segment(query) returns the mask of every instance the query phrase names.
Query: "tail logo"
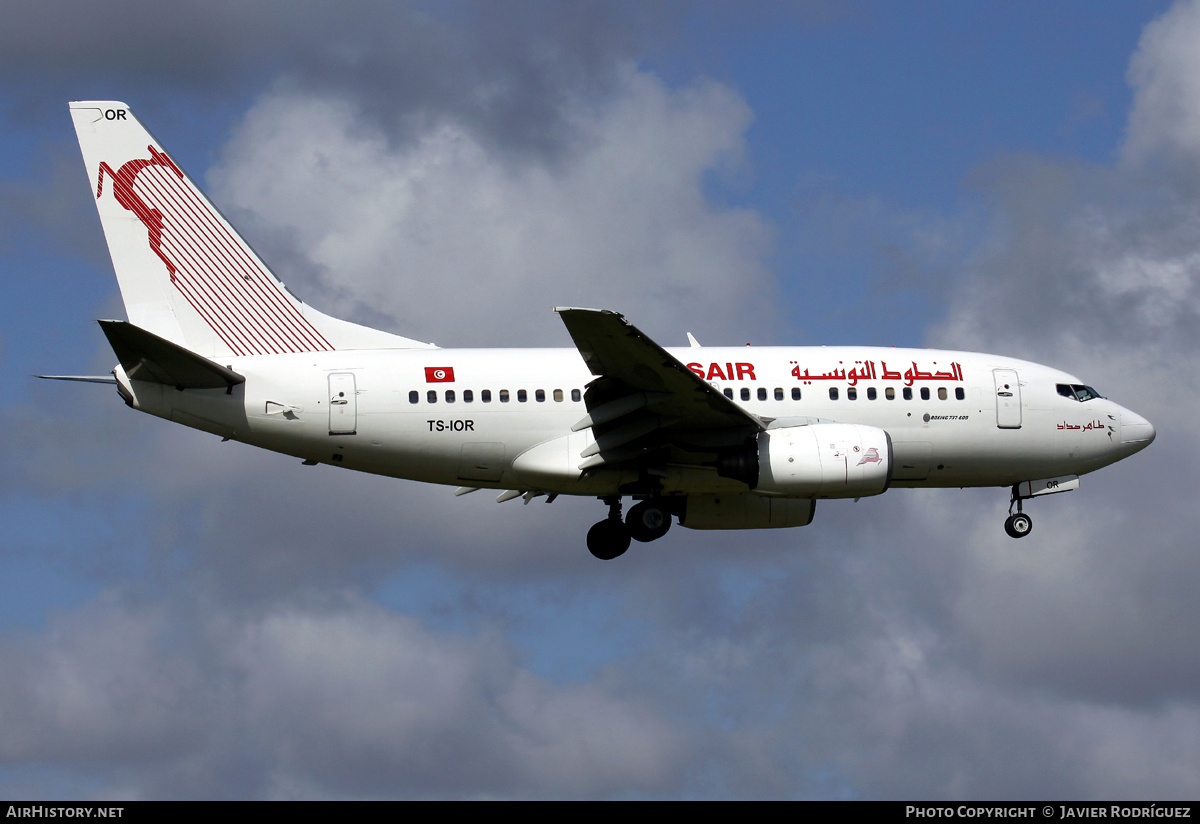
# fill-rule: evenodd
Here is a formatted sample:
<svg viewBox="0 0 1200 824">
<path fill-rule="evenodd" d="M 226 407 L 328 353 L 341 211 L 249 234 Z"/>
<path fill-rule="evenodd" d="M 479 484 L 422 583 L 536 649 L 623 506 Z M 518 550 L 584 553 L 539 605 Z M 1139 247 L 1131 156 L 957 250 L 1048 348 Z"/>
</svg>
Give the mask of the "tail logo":
<svg viewBox="0 0 1200 824">
<path fill-rule="evenodd" d="M 266 267 L 165 153 L 149 145 L 149 157 L 129 160 L 116 169 L 103 160 L 99 166 L 96 198 L 101 199 L 107 175 L 114 200 L 140 220 L 147 232 L 149 247 L 166 266 L 171 284 L 236 356 L 333 350 L 332 344 L 312 325 Z"/>
<path fill-rule="evenodd" d="M 102 195 L 106 171 L 111 181 L 113 196 L 123 208 L 134 213 L 147 228 L 151 248 L 164 262 L 174 282 L 176 267 L 162 250 L 163 215 L 159 210 L 148 206 L 134 190 L 134 184 L 138 173 L 148 166 L 161 166 L 172 172 L 180 179 L 184 177 L 183 173 L 166 154 L 158 151 L 152 146 L 147 146 L 152 156 L 148 159 L 137 159 L 125 162 L 116 173 L 106 161 L 100 163 L 96 196 L 98 200 Z"/>
</svg>

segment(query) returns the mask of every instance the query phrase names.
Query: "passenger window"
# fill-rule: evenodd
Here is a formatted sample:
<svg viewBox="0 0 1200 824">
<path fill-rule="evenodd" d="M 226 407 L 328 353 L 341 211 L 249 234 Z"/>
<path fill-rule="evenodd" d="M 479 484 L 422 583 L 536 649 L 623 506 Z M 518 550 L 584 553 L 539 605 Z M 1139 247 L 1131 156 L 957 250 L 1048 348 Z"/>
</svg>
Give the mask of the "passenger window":
<svg viewBox="0 0 1200 824">
<path fill-rule="evenodd" d="M 742 401 L 749 401 L 751 397 L 750 388 L 743 387 L 740 393 Z"/>
<path fill-rule="evenodd" d="M 482 402 L 487 403 L 491 402 L 492 399 L 490 390 L 486 389 L 481 391 L 480 396 Z"/>
<path fill-rule="evenodd" d="M 553 392 L 553 397 L 555 402 L 562 402 L 564 399 L 564 392 L 560 389 L 554 389 Z"/>
<path fill-rule="evenodd" d="M 409 391 L 409 403 L 415 404 L 419 402 L 419 392 L 415 390 Z"/>
<path fill-rule="evenodd" d="M 766 401 L 768 397 L 767 389 L 764 387 L 760 387 L 757 391 L 757 397 L 759 401 Z"/>
<path fill-rule="evenodd" d="M 852 401 L 857 399 L 857 391 L 856 387 L 849 387 L 847 391 L 847 399 Z"/>
<path fill-rule="evenodd" d="M 732 389 L 728 388 L 723 390 L 723 393 L 728 399 L 733 400 L 734 395 Z"/>
<path fill-rule="evenodd" d="M 454 390 L 446 390 L 445 394 L 445 398 L 447 403 L 451 403 L 455 402 L 456 396 Z"/>
<path fill-rule="evenodd" d="M 895 399 L 895 389 L 892 387 L 886 387 L 885 390 L 885 398 L 890 401 Z"/>
<path fill-rule="evenodd" d="M 517 398 L 518 402 L 523 403 L 527 402 L 528 397 L 527 390 L 523 389 L 519 389 L 517 393 Z"/>
<path fill-rule="evenodd" d="M 943 401 L 948 399 L 948 390 L 944 387 L 938 387 L 938 394 L 939 400 L 943 400 Z"/>
<path fill-rule="evenodd" d="M 571 398 L 573 402 L 581 402 L 581 391 L 578 389 L 571 389 Z"/>
<path fill-rule="evenodd" d="M 472 390 L 464 390 L 463 393 L 463 399 L 462 397 L 464 403 L 469 403 L 473 401 L 474 397 Z"/>
<path fill-rule="evenodd" d="M 427 402 L 433 404 L 437 402 L 437 394 L 436 390 L 429 390 L 427 394 Z"/>
<path fill-rule="evenodd" d="M 535 400 L 540 403 L 541 402 L 545 402 L 546 396 L 545 391 L 541 389 L 537 389 L 535 392 Z"/>
<path fill-rule="evenodd" d="M 955 395 L 957 400 L 961 401 L 965 399 L 965 390 L 961 387 L 957 387 L 955 390 Z"/>
<path fill-rule="evenodd" d="M 499 401 L 502 403 L 508 403 L 510 400 L 510 395 L 509 390 L 503 389 L 499 391 Z"/>
<path fill-rule="evenodd" d="M 867 399 L 873 401 L 877 399 L 877 392 L 875 387 L 869 387 L 867 390 Z"/>
<path fill-rule="evenodd" d="M 780 387 L 776 387 L 774 390 L 774 398 L 776 401 L 780 401 L 784 400 L 784 390 Z"/>
<path fill-rule="evenodd" d="M 798 387 L 793 387 L 791 391 L 792 400 L 801 400 L 801 389 Z"/>
<path fill-rule="evenodd" d="M 902 391 L 904 401 L 905 400 L 913 400 L 913 395 L 911 387 L 904 387 Z"/>
<path fill-rule="evenodd" d="M 930 391 L 928 387 L 922 387 L 920 391 L 921 399 L 926 401 L 930 399 Z"/>
<path fill-rule="evenodd" d="M 831 387 L 829 390 L 829 398 L 832 400 L 838 400 L 838 389 L 835 387 Z"/>
</svg>

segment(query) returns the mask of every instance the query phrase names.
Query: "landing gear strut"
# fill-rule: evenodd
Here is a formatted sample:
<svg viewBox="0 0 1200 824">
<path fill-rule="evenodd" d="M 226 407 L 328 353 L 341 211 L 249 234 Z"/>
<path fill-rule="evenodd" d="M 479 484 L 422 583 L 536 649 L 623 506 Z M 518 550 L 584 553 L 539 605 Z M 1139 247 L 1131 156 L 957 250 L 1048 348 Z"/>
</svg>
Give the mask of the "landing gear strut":
<svg viewBox="0 0 1200 824">
<path fill-rule="evenodd" d="M 631 540 L 631 531 L 621 519 L 622 504 L 619 495 L 601 499 L 609 506 L 609 516 L 593 525 L 587 535 L 587 546 L 592 555 L 601 560 L 612 560 L 623 554 L 629 547 Z"/>
<path fill-rule="evenodd" d="M 1019 487 L 1014 485 L 1011 495 L 1009 511 L 1010 513 L 1004 524 L 1005 531 L 1011 538 L 1021 538 L 1027 536 L 1032 530 L 1032 519 L 1022 511 L 1022 499 L 1019 494 Z M 1015 505 L 1016 512 L 1012 513 Z"/>
</svg>

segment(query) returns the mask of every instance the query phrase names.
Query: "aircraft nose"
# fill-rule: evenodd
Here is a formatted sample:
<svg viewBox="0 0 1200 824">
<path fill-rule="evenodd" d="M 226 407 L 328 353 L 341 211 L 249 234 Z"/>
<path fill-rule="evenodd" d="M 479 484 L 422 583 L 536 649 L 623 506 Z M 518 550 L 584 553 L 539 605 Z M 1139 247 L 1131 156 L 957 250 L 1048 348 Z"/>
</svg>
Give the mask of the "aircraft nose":
<svg viewBox="0 0 1200 824">
<path fill-rule="evenodd" d="M 1154 440 L 1156 433 L 1154 426 L 1147 420 L 1139 415 L 1126 409 L 1121 410 L 1121 444 L 1136 445 L 1139 449 L 1149 445 Z"/>
</svg>

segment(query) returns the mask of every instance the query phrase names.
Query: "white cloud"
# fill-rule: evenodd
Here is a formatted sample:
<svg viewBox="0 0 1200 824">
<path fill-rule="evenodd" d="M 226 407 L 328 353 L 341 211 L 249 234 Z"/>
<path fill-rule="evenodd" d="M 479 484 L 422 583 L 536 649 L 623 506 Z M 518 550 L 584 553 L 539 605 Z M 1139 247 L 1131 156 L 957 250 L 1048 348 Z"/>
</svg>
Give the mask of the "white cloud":
<svg viewBox="0 0 1200 824">
<path fill-rule="evenodd" d="M 1136 93 L 1129 124 L 1125 155 L 1129 161 L 1143 162 L 1160 153 L 1179 158 L 1189 165 L 1192 174 L 1196 174 L 1200 153 L 1200 51 L 1195 47 L 1200 38 L 1200 4 L 1189 1 L 1177 3 L 1164 15 L 1146 26 L 1129 67 L 1128 78 Z"/>
<path fill-rule="evenodd" d="M 773 283 L 762 262 L 770 247 L 770 230 L 755 213 L 718 206 L 706 197 L 707 176 L 731 169 L 738 161 L 751 113 L 737 95 L 712 82 L 672 91 L 652 75 L 627 69 L 619 93 L 597 105 L 578 100 L 567 109 L 574 141 L 552 159 L 505 155 L 449 120 L 433 121 L 410 141 L 395 144 L 360 120 L 353 106 L 327 98 L 297 94 L 269 95 L 250 112 L 211 178 L 221 199 L 258 216 L 276 235 L 288 238 L 321 273 L 323 289 L 346 297 L 325 310 L 346 313 L 364 305 L 393 318 L 400 333 L 449 345 L 568 345 L 567 337 L 549 310 L 554 305 L 582 305 L 621 310 L 635 322 L 673 336 L 664 343 L 679 345 L 688 329 L 720 342 L 741 338 L 751 317 L 759 328 L 770 323 Z"/>
<path fill-rule="evenodd" d="M 108 595 L 80 611 L 61 616 L 42 634 L 4 643 L 5 677 L 0 683 L 0 716 L 5 717 L 0 763 L 83 758 L 125 796 L 150 797 L 446 797 L 593 796 L 619 791 L 662 789 L 678 776 L 685 739 L 651 707 L 587 685 L 553 685 L 518 666 L 512 646 L 496 631 L 470 635 L 432 632 L 412 620 L 350 598 L 328 607 L 266 609 L 262 614 L 229 616 L 205 609 L 195 625 L 179 606 L 144 608 Z M 248 767 L 235 776 L 227 773 L 241 761 Z"/>
</svg>

